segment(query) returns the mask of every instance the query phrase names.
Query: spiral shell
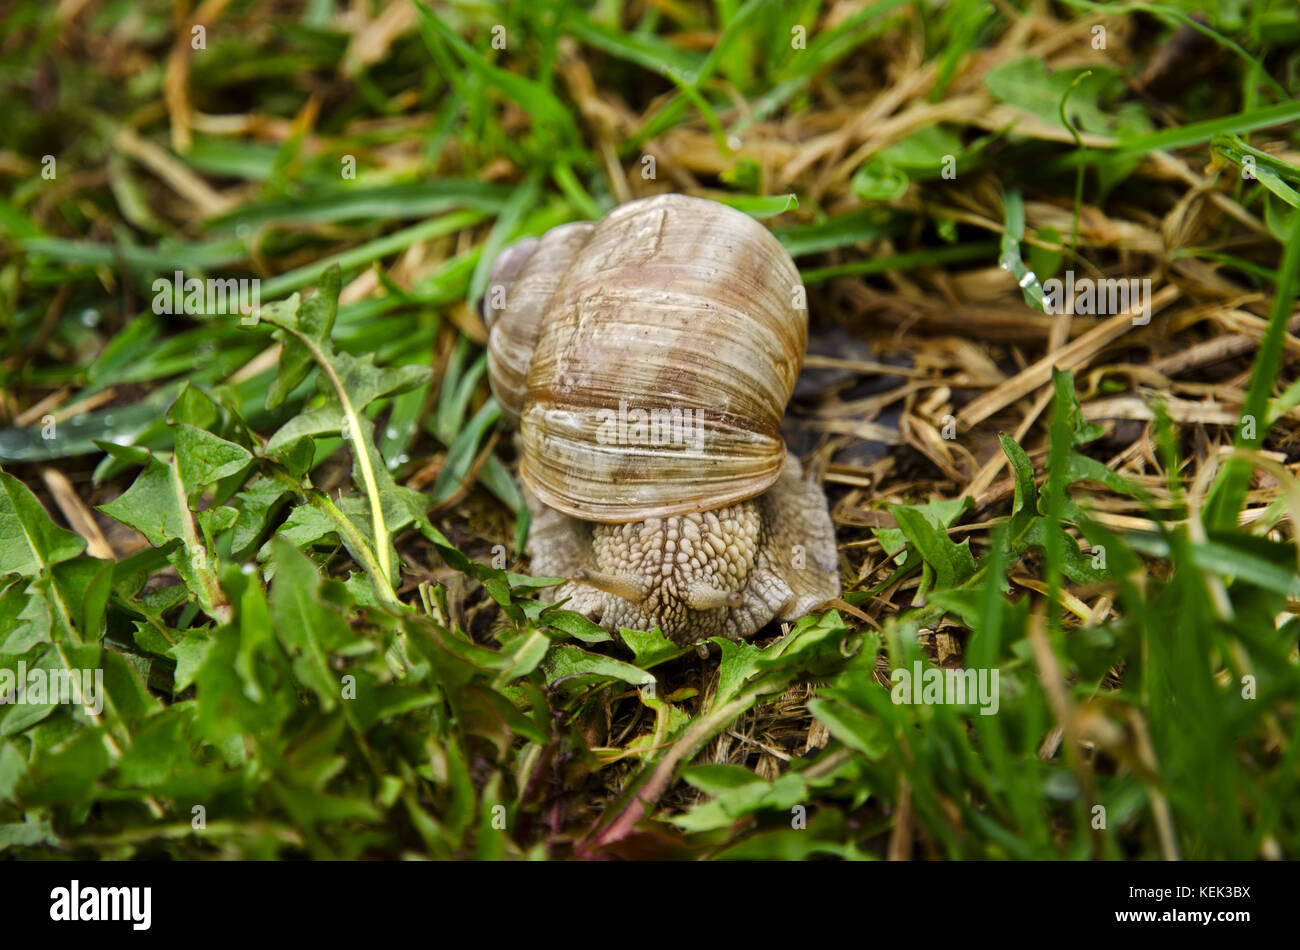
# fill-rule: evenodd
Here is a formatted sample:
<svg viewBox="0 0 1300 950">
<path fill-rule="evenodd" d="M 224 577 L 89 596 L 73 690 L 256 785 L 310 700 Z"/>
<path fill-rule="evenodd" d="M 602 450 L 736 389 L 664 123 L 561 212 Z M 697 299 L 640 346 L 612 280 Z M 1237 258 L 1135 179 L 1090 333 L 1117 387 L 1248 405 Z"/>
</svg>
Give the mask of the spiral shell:
<svg viewBox="0 0 1300 950">
<path fill-rule="evenodd" d="M 807 337 L 805 295 L 794 262 L 770 232 L 747 215 L 716 202 L 679 195 L 663 195 L 623 204 L 598 222 L 569 224 L 504 251 L 495 263 L 483 312 L 490 326 L 489 377 L 497 400 L 522 433 L 521 476 L 543 504 L 587 521 L 618 523 L 715 509 L 761 494 L 779 478 L 786 453 L 779 427 L 803 360 Z"/>
</svg>

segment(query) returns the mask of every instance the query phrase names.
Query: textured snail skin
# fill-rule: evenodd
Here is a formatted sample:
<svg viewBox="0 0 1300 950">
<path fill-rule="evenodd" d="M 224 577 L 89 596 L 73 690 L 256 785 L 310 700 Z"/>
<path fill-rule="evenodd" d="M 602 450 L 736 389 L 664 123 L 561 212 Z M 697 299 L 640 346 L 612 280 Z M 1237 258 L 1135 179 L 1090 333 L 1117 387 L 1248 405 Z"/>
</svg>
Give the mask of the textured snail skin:
<svg viewBox="0 0 1300 950">
<path fill-rule="evenodd" d="M 763 495 L 722 509 L 616 525 L 583 521 L 542 505 L 526 490 L 534 520 L 528 544 L 532 572 L 538 576 L 571 577 L 584 570 L 643 578 L 645 597 L 637 603 L 580 582 L 568 582 L 556 590 L 555 599 L 570 598 L 567 605 L 608 629 L 660 630 L 678 645 L 687 645 L 719 635 L 735 640 L 751 636 L 776 617 L 793 620 L 840 593 L 835 536 L 821 488 L 803 478 L 798 461 L 789 454 L 779 480 Z M 686 604 L 687 594 L 701 584 L 722 592 L 738 592 L 740 603 L 697 611 Z"/>
<path fill-rule="evenodd" d="M 717 636 L 739 639 L 753 634 L 775 618 L 794 619 L 840 592 L 834 531 L 821 488 L 806 479 L 780 436 L 781 419 L 803 361 L 808 316 L 796 266 L 771 233 L 748 216 L 715 202 L 679 195 L 662 195 L 621 205 L 599 221 L 568 224 L 504 250 L 494 263 L 482 311 L 489 328 L 488 379 L 507 419 L 519 429 L 520 476 L 534 521 L 527 548 L 533 575 L 568 578 L 557 595 L 610 631 L 655 628 L 682 646 Z M 637 440 L 621 421 L 624 406 L 665 419 L 673 413 L 692 422 L 692 438 L 670 444 Z M 618 408 L 618 439 L 609 439 L 611 414 Z"/>
</svg>

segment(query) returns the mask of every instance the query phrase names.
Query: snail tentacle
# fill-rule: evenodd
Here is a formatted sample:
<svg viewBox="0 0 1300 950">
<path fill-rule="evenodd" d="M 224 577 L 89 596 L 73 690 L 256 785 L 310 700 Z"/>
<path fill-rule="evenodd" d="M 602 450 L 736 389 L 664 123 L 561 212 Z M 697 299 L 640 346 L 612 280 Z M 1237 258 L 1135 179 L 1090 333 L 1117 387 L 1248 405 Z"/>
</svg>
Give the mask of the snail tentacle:
<svg viewBox="0 0 1300 950">
<path fill-rule="evenodd" d="M 648 594 L 649 586 L 642 577 L 631 575 L 619 575 L 586 569 L 578 569 L 572 573 L 571 580 L 604 591 L 634 603 L 642 601 Z"/>
</svg>

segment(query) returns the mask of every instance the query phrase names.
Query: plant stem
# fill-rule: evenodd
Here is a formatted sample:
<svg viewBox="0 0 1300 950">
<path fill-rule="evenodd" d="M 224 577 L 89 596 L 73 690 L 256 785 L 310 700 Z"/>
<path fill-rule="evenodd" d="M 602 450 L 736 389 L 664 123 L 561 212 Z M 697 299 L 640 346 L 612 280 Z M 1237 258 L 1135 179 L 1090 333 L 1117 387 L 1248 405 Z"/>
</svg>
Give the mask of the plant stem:
<svg viewBox="0 0 1300 950">
<path fill-rule="evenodd" d="M 352 522 L 324 493 L 312 488 L 305 488 L 283 470 L 273 470 L 273 476 L 327 516 L 339 532 L 347 548 L 371 578 L 373 587 L 379 600 L 391 608 L 404 609 L 403 605 L 396 595 L 373 550 Z"/>
<path fill-rule="evenodd" d="M 361 474 L 364 489 L 369 501 L 374 532 L 376 561 L 374 566 L 391 595 L 392 589 L 392 570 L 390 552 L 390 537 L 383 514 L 380 493 L 369 453 L 369 446 L 364 444 L 359 418 L 342 383 L 327 356 L 311 338 L 296 330 L 290 330 L 307 347 L 330 381 L 339 398 L 348 432 L 351 436 L 352 446 Z"/>
</svg>

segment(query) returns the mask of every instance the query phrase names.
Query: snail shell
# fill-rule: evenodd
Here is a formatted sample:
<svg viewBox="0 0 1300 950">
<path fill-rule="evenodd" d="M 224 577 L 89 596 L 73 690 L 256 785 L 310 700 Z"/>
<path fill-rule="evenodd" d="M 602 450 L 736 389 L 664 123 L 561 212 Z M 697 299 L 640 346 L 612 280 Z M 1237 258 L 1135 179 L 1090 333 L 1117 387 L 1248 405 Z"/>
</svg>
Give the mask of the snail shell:
<svg viewBox="0 0 1300 950">
<path fill-rule="evenodd" d="M 495 263 L 484 310 L 490 329 L 488 376 L 497 399 L 522 436 L 520 475 L 541 503 L 588 521 L 622 523 L 719 508 L 762 494 L 780 477 L 786 454 L 779 426 L 801 366 L 808 333 L 802 285 L 793 261 L 769 231 L 746 214 L 705 199 L 664 194 L 623 204 L 598 222 L 568 224 L 506 250 Z"/>
<path fill-rule="evenodd" d="M 518 426 L 523 490 L 534 519 L 527 545 L 533 571 L 567 579 L 554 596 L 608 629 L 656 629 L 683 645 L 720 635 L 733 639 L 752 635 L 775 617 L 793 619 L 840 593 L 834 528 L 820 486 L 802 477 L 798 460 L 787 453 L 778 428 L 802 362 L 808 329 L 803 291 L 794 263 L 767 230 L 739 211 L 702 199 L 670 194 L 625 204 L 598 222 L 565 225 L 505 250 L 494 264 L 483 313 L 490 326 L 488 377 L 506 416 Z"/>
</svg>

